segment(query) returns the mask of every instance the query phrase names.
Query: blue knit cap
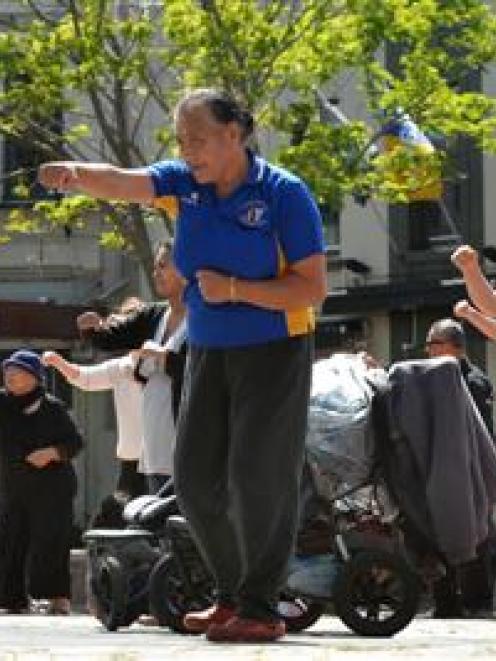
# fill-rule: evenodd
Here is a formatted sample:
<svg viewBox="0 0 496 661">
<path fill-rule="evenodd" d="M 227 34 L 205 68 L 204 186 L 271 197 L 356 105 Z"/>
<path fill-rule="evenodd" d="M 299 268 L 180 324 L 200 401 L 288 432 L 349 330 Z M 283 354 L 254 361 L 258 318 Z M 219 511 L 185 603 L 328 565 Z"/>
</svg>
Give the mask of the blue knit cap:
<svg viewBox="0 0 496 661">
<path fill-rule="evenodd" d="M 2 369 L 4 370 L 10 366 L 16 367 L 24 370 L 30 373 L 37 378 L 40 383 L 44 380 L 46 372 L 39 355 L 37 353 L 24 349 L 22 349 L 15 352 L 2 362 Z"/>
</svg>

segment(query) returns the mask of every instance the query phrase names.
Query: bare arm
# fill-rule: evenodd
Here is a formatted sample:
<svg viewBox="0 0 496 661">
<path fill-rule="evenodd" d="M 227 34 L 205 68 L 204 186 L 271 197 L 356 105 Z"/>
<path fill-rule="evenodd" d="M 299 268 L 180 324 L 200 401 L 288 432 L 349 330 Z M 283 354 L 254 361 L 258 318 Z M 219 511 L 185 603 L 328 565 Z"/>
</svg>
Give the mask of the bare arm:
<svg viewBox="0 0 496 661">
<path fill-rule="evenodd" d="M 451 258 L 452 262 L 462 273 L 469 297 L 477 308 L 483 313 L 490 316 L 496 316 L 496 295 L 492 287 L 485 277 L 480 268 L 477 253 L 474 249 L 469 246 L 460 246 L 453 254 Z"/>
<path fill-rule="evenodd" d="M 59 371 L 68 381 L 77 380 L 80 375 L 80 370 L 79 366 L 67 361 L 59 354 L 53 351 L 47 351 L 43 353 L 42 362 L 46 367 L 53 367 Z"/>
<path fill-rule="evenodd" d="M 44 352 L 42 359 L 43 363 L 47 366 L 51 366 L 58 370 L 67 380 L 70 384 L 82 390 L 91 392 L 111 390 L 115 387 L 118 382 L 129 377 L 133 370 L 133 361 L 129 358 L 124 357 L 107 360 L 94 365 L 78 365 L 67 361 L 61 356 L 55 352 Z"/>
<path fill-rule="evenodd" d="M 146 204 L 151 202 L 154 197 L 154 190 L 152 180 L 146 169 L 130 169 L 120 168 L 109 164 L 61 161 L 48 163 L 41 165 L 38 172 L 38 180 L 44 187 L 61 191 L 70 191 L 81 192 L 96 198 L 111 200 L 119 200 Z"/>
<path fill-rule="evenodd" d="M 200 289 L 205 300 L 212 303 L 235 302 L 247 303 L 268 309 L 289 311 L 300 308 L 319 305 L 325 298 L 327 291 L 325 257 L 321 254 L 315 254 L 292 264 L 284 275 L 274 279 L 259 281 L 242 280 L 207 270 L 202 270 L 197 273 Z"/>
<path fill-rule="evenodd" d="M 459 301 L 454 307 L 454 315 L 459 318 L 467 321 L 489 339 L 496 340 L 496 319 L 490 317 L 482 313 L 471 305 L 466 301 Z"/>
</svg>

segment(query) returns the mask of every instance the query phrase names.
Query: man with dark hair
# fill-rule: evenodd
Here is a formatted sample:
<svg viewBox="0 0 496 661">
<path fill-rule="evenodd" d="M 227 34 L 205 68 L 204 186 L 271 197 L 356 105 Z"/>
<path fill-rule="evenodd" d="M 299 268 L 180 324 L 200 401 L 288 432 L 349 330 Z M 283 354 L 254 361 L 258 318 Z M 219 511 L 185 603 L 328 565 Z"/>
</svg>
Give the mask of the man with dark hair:
<svg viewBox="0 0 496 661">
<path fill-rule="evenodd" d="M 446 577 L 437 582 L 434 588 L 435 609 L 434 616 L 439 618 L 467 616 L 479 616 L 492 613 L 494 574 L 494 539 L 490 539 L 479 546 L 477 558 L 463 566 L 459 572 L 449 568 Z M 493 436 L 493 391 L 492 384 L 484 373 L 469 361 L 466 354 L 466 337 L 462 324 L 453 319 L 447 318 L 434 322 L 429 329 L 426 338 L 425 349 L 428 357 L 452 356 L 458 359 L 463 378 L 478 410 L 489 432 Z"/>
<path fill-rule="evenodd" d="M 188 92 L 175 107 L 174 128 L 181 158 L 156 162 L 145 168 L 116 168 L 110 164 L 57 162 L 41 165 L 38 179 L 47 188 L 82 191 L 97 198 L 135 202 L 164 209 L 175 223 L 174 262 L 185 282 L 184 301 L 187 312 L 189 350 L 187 378 L 181 403 L 174 463 L 174 478 L 179 505 L 215 578 L 217 593 L 213 607 L 185 615 L 184 626 L 191 632 L 204 633 L 211 642 L 268 642 L 281 638 L 287 629 L 276 608 L 295 540 L 311 374 L 316 310 L 327 294 L 326 264 L 321 216 L 312 194 L 300 177 L 261 158 L 249 148 L 248 141 L 255 127 L 248 110 L 223 90 L 199 89 Z"/>
<path fill-rule="evenodd" d="M 432 324 L 427 334 L 426 345 L 426 352 L 429 357 L 446 356 L 452 356 L 458 359 L 463 377 L 470 392 L 488 430 L 493 436 L 493 387 L 486 375 L 476 366 L 469 361 L 466 354 L 466 339 L 464 330 L 460 322 L 450 318 L 446 318 L 437 321 Z"/>
</svg>

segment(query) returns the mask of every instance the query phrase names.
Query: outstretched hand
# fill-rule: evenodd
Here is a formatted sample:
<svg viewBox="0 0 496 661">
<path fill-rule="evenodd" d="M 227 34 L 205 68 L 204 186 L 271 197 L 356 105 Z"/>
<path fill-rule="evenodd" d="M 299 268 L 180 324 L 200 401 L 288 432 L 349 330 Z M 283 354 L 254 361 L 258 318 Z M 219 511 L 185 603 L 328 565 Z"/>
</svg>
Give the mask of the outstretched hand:
<svg viewBox="0 0 496 661">
<path fill-rule="evenodd" d="M 61 191 L 67 191 L 77 189 L 79 179 L 76 164 L 69 162 L 53 162 L 40 165 L 38 172 L 38 180 L 41 185 L 48 189 L 55 189 Z"/>
<path fill-rule="evenodd" d="M 57 352 L 53 351 L 44 351 L 41 357 L 41 363 L 46 367 L 51 367 L 55 366 L 59 363 L 61 356 Z"/>
</svg>

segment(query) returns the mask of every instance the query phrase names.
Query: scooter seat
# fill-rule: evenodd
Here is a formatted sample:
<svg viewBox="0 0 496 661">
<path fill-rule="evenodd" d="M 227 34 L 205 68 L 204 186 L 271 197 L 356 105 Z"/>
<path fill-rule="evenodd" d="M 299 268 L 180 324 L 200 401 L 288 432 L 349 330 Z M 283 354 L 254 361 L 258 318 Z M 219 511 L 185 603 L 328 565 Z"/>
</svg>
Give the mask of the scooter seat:
<svg viewBox="0 0 496 661">
<path fill-rule="evenodd" d="M 140 540 L 151 540 L 155 538 L 155 535 L 150 531 L 139 529 L 90 529 L 83 533 L 82 538 L 84 542 L 123 542 L 121 543 Z"/>
<path fill-rule="evenodd" d="M 123 518 L 126 523 L 137 523 L 140 521 L 141 513 L 148 505 L 162 500 L 155 495 L 143 495 L 132 499 L 125 506 L 123 512 Z"/>
<path fill-rule="evenodd" d="M 165 523 L 168 517 L 172 515 L 177 515 L 179 511 L 175 494 L 165 498 L 160 498 L 144 505 L 139 515 L 139 523 L 148 528 L 152 527 L 155 528 Z"/>
</svg>

